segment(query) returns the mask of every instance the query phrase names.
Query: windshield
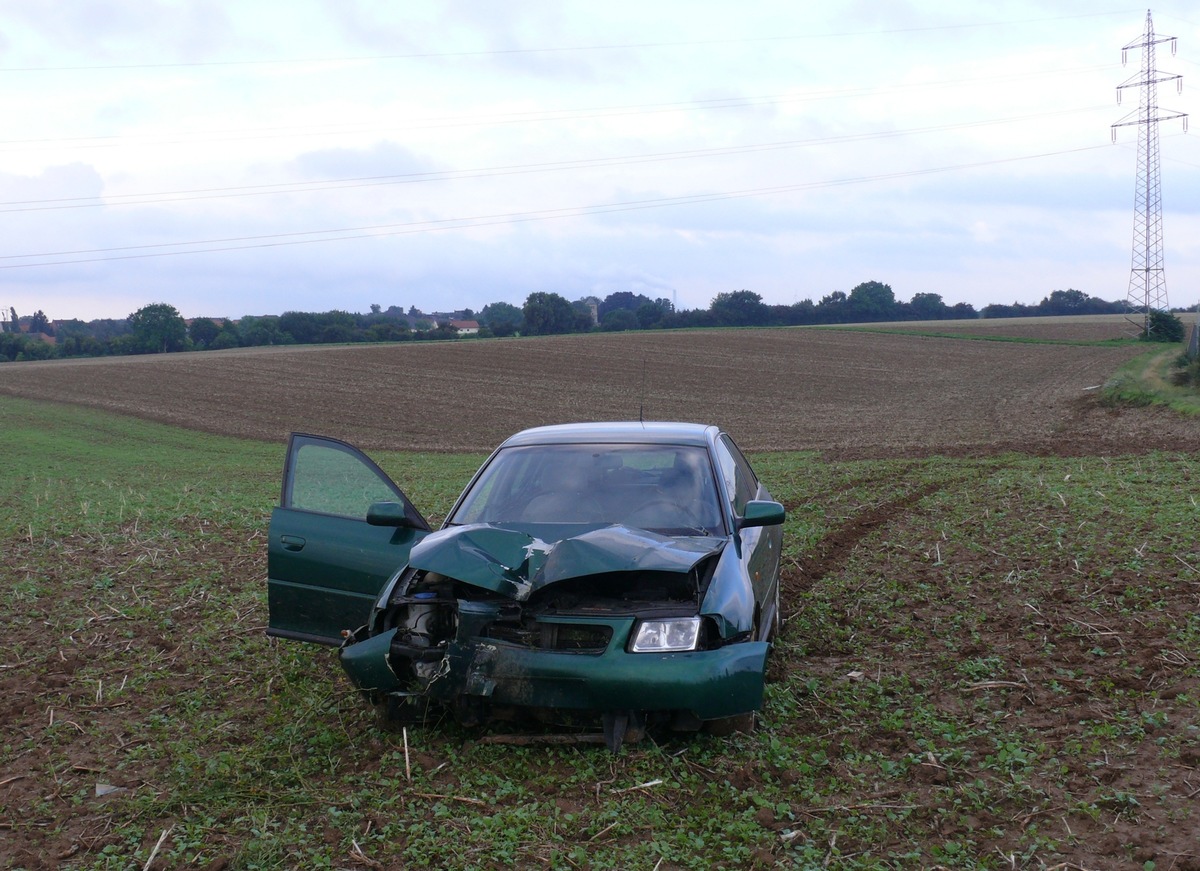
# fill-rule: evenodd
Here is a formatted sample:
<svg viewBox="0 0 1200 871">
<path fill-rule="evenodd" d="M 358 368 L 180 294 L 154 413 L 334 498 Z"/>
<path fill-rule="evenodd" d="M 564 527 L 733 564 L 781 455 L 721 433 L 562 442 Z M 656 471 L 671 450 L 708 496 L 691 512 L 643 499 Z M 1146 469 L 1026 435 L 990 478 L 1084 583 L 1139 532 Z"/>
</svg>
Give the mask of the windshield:
<svg viewBox="0 0 1200 871">
<path fill-rule="evenodd" d="M 672 534 L 723 534 L 723 523 L 712 468 L 705 448 L 692 446 L 587 444 L 579 445 L 538 445 L 502 449 L 490 462 L 448 522 L 452 523 L 533 524 L 565 523 L 598 525 L 619 524 Z"/>
</svg>

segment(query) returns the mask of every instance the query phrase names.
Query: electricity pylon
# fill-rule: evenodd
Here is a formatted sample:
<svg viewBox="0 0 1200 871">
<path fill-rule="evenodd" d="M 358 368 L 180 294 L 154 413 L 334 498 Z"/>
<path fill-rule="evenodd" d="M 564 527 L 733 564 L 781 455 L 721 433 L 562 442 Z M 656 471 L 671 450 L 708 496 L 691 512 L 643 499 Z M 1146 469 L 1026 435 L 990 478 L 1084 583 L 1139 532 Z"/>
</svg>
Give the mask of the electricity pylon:
<svg viewBox="0 0 1200 871">
<path fill-rule="evenodd" d="M 1185 133 L 1187 129 L 1187 113 L 1160 110 L 1157 100 L 1157 85 L 1162 82 L 1176 81 L 1178 91 L 1182 90 L 1182 76 L 1158 71 L 1156 67 L 1156 45 L 1169 42 L 1174 55 L 1176 46 L 1176 37 L 1155 36 L 1150 9 L 1147 10 L 1144 35 L 1122 47 L 1122 63 L 1126 62 L 1128 51 L 1140 48 L 1142 56 L 1141 71 L 1117 87 L 1118 105 L 1124 88 L 1140 87 L 1139 108 L 1111 126 L 1114 143 L 1118 127 L 1138 125 L 1139 129 L 1138 164 L 1136 185 L 1132 261 L 1127 300 L 1131 310 L 1140 310 L 1144 316 L 1143 332 L 1150 332 L 1150 312 L 1169 310 L 1163 262 L 1161 186 L 1158 125 L 1160 121 L 1182 118 Z"/>
</svg>

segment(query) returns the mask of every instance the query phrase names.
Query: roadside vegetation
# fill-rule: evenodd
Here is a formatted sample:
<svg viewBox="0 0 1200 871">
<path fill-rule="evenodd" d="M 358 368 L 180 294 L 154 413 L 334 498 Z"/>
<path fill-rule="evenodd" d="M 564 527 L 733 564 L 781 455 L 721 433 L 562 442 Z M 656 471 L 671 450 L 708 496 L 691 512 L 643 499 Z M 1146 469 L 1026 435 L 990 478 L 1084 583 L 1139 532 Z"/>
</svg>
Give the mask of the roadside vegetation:
<svg viewBox="0 0 1200 871">
<path fill-rule="evenodd" d="M 265 529 L 277 492 L 284 445 L 206 435 L 79 408 L 0 397 L 6 472 L 0 479 L 0 540 L 7 581 L 0 593 L 5 650 L 0 666 L 0 866 L 19 868 L 675 868 L 817 868 L 1200 867 L 1195 783 L 1200 757 L 1200 512 L 1194 456 L 1178 452 L 1125 456 L 946 458 L 830 461 L 814 453 L 757 453 L 754 465 L 787 509 L 783 635 L 772 656 L 766 704 L 757 733 L 726 738 L 661 735 L 614 755 L 592 745 L 514 745 L 444 722 L 394 735 L 378 731 L 329 650 L 265 637 Z M 440 520 L 480 459 L 478 454 L 374 454 L 432 521 Z"/>
<path fill-rule="evenodd" d="M 1192 417 L 1200 416 L 1200 362 L 1181 353 L 1181 345 L 1160 346 L 1156 349 L 1140 355 L 1123 364 L 1104 387 L 1103 401 L 1112 406 L 1163 406 Z"/>
</svg>

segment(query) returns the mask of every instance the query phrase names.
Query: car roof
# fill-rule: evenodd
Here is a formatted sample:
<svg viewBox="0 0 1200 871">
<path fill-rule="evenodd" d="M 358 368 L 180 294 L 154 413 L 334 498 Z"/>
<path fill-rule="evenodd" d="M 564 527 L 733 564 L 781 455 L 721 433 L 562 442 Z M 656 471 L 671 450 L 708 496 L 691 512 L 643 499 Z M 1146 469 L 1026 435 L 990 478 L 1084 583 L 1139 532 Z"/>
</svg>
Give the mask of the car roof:
<svg viewBox="0 0 1200 871">
<path fill-rule="evenodd" d="M 506 440 L 500 447 L 546 444 L 610 443 L 637 444 L 669 444 L 705 446 L 718 431 L 715 426 L 695 423 L 669 422 L 613 421 L 564 424 L 531 428 L 517 433 Z"/>
</svg>

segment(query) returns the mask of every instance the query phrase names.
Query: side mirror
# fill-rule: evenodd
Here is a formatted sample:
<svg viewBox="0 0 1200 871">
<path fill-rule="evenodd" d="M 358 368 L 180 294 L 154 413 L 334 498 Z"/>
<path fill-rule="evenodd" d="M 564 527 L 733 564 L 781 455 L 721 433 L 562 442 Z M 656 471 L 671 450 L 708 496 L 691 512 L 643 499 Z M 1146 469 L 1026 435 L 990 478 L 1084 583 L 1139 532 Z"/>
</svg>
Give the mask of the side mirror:
<svg viewBox="0 0 1200 871">
<path fill-rule="evenodd" d="M 763 500 L 754 500 L 746 503 L 743 516 L 736 519 L 736 525 L 738 529 L 778 525 L 785 521 L 786 514 L 784 506 L 778 502 Z"/>
<path fill-rule="evenodd" d="M 372 526 L 412 527 L 413 523 L 407 515 L 403 503 L 389 501 L 373 503 L 368 509 L 365 521 Z"/>
</svg>

